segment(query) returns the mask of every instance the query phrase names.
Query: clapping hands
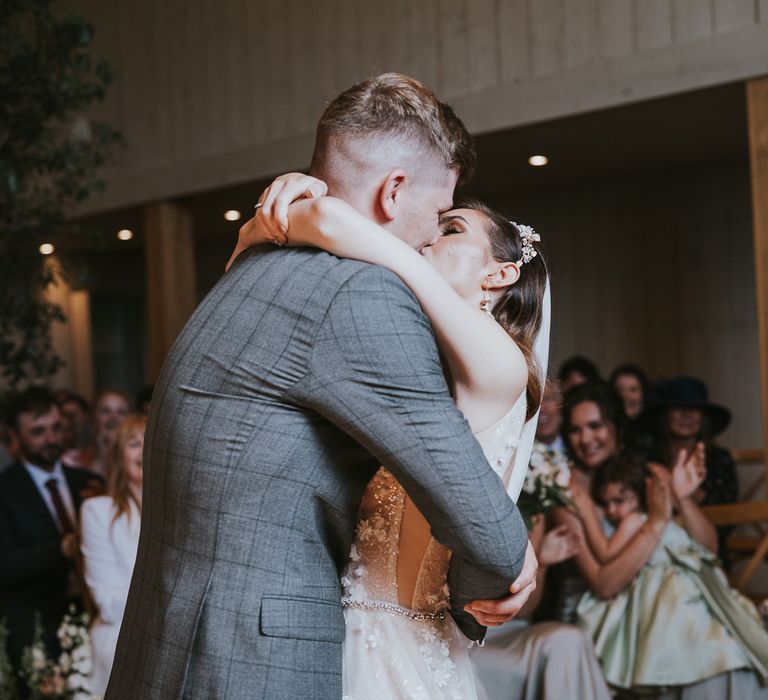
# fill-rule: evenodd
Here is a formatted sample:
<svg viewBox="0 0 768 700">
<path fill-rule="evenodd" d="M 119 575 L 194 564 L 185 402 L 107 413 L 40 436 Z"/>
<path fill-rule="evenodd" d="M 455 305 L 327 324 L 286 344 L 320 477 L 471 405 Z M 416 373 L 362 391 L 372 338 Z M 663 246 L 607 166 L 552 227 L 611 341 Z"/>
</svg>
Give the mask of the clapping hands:
<svg viewBox="0 0 768 700">
<path fill-rule="evenodd" d="M 646 479 L 646 490 L 647 510 L 648 518 L 652 521 L 665 523 L 672 518 L 673 510 L 673 504 L 671 478 L 668 472 L 661 465 L 649 465 L 652 475 Z"/>
<path fill-rule="evenodd" d="M 671 479 L 674 496 L 679 500 L 683 500 L 692 496 L 701 485 L 706 477 L 705 454 L 704 443 L 698 442 L 689 453 L 683 449 L 678 452 L 677 458 L 672 468 Z"/>
<path fill-rule="evenodd" d="M 565 524 L 561 524 L 546 532 L 541 542 L 538 556 L 541 566 L 553 565 L 569 559 L 578 553 L 584 543 L 582 531 L 575 531 Z"/>
<path fill-rule="evenodd" d="M 575 479 L 572 479 L 569 488 L 570 496 L 577 510 L 579 515 L 584 514 L 589 509 L 593 509 L 593 502 L 589 494 L 582 484 Z"/>
</svg>

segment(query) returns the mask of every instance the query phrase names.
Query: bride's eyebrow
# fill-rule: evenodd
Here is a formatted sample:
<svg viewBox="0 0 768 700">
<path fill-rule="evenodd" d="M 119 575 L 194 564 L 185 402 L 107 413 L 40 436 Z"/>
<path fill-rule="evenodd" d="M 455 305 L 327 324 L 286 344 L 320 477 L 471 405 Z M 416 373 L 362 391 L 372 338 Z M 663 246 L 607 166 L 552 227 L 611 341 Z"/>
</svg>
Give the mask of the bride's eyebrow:
<svg viewBox="0 0 768 700">
<path fill-rule="evenodd" d="M 468 223 L 465 218 L 459 215 L 451 215 L 449 216 L 445 216 L 441 217 L 439 221 L 440 225 L 446 224 L 451 222 L 455 220 L 461 220 L 464 224 L 468 226 Z"/>
</svg>

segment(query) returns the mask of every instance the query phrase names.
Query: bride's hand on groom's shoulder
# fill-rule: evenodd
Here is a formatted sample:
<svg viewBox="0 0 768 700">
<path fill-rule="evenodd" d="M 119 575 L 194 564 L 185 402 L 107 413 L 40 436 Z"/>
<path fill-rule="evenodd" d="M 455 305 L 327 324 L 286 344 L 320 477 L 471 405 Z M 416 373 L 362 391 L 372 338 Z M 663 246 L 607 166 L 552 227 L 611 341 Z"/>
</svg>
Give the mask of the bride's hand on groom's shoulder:
<svg viewBox="0 0 768 700">
<path fill-rule="evenodd" d="M 289 173 L 278 177 L 269 185 L 260 198 L 254 218 L 258 223 L 261 230 L 270 235 L 271 242 L 285 243 L 287 233 L 289 229 L 288 210 L 292 203 L 299 200 L 325 196 L 327 192 L 327 186 L 325 182 L 314 177 L 300 173 Z"/>
<path fill-rule="evenodd" d="M 536 588 L 536 576 L 538 568 L 538 563 L 534 549 L 530 541 L 527 546 L 523 568 L 520 574 L 510 587 L 510 595 L 494 600 L 477 600 L 464 607 L 465 611 L 472 615 L 480 624 L 487 627 L 501 625 L 515 617 L 520 611 Z"/>
<path fill-rule="evenodd" d="M 277 178 L 267 187 L 260 197 L 253 217 L 240 226 L 237 244 L 224 270 L 228 270 L 239 254 L 251 247 L 265 243 L 283 245 L 288 242 L 287 232 L 289 228 L 288 211 L 289 205 L 298 200 L 324 196 L 327 192 L 327 185 L 319 179 L 300 173 L 288 173 Z"/>
</svg>

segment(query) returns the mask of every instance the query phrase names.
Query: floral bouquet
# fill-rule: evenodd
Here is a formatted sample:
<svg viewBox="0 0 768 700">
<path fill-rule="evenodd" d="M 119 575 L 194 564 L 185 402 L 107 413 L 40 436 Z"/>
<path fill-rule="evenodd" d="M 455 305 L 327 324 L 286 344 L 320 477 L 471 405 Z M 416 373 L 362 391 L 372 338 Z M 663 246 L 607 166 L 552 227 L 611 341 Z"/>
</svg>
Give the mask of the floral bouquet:
<svg viewBox="0 0 768 700">
<path fill-rule="evenodd" d="M 57 632 L 61 651 L 57 663 L 49 659 L 42 638 L 42 628 L 38 619 L 35 626 L 35 631 L 32 645 L 24 649 L 21 662 L 21 676 L 25 679 L 30 691 L 30 698 L 37 700 L 49 699 L 70 700 L 91 700 L 93 696 L 90 690 L 89 676 L 92 670 L 90 639 L 87 614 L 76 614 L 73 607 L 69 613 L 65 615 Z"/>
<path fill-rule="evenodd" d="M 567 491 L 571 475 L 568 459 L 562 452 L 552 449 L 537 440 L 533 447 L 528 470 L 517 504 L 528 529 L 532 529 L 532 519 L 534 515 L 546 513 L 551 509 L 558 506 L 572 507 L 573 503 Z"/>
</svg>

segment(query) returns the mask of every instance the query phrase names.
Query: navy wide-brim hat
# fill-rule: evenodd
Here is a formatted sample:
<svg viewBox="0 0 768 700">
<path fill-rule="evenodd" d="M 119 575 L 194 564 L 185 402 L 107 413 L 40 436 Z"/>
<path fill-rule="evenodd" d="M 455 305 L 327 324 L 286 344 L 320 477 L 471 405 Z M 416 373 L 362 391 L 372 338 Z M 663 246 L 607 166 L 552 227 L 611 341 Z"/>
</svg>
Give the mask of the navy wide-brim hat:
<svg viewBox="0 0 768 700">
<path fill-rule="evenodd" d="M 655 388 L 654 400 L 647 412 L 647 420 L 657 425 L 663 411 L 669 408 L 699 408 L 708 416 L 711 435 L 715 436 L 727 428 L 731 420 L 731 411 L 725 407 L 710 401 L 706 384 L 702 381 L 696 378 L 685 376 L 678 376 L 658 383 Z"/>
</svg>

